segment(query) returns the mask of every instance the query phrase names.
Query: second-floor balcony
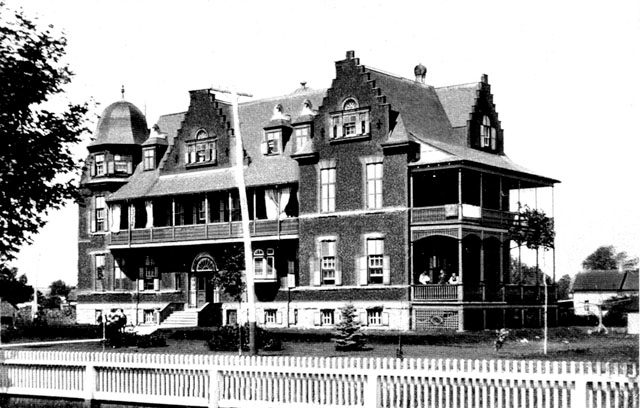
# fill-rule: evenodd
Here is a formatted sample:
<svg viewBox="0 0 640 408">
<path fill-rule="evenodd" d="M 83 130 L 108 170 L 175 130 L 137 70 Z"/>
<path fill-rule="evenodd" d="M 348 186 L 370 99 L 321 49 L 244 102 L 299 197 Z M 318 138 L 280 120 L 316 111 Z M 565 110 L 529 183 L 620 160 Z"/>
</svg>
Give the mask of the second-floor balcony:
<svg viewBox="0 0 640 408">
<path fill-rule="evenodd" d="M 204 241 L 220 239 L 240 239 L 242 235 L 242 222 L 235 221 L 232 222 L 158 227 L 146 228 L 137 228 L 109 233 L 109 244 L 113 246 L 120 245 L 141 245 L 155 243 L 163 243 L 197 241 Z M 285 218 L 277 220 L 258 220 L 250 221 L 250 233 L 252 237 L 271 237 L 278 238 L 282 236 L 297 236 L 299 232 L 299 225 L 298 218 Z"/>
<path fill-rule="evenodd" d="M 413 302 L 454 302 L 458 301 L 471 302 L 504 302 L 508 304 L 540 304 L 544 303 L 545 292 L 545 287 L 541 285 L 528 285 L 504 284 L 493 286 L 477 284 L 457 284 L 459 285 L 441 284 L 413 285 L 411 294 Z M 547 285 L 547 297 L 549 303 L 554 303 L 557 299 L 557 287 L 554 285 Z"/>
<path fill-rule="evenodd" d="M 432 206 L 428 207 L 412 208 L 411 213 L 411 220 L 412 224 L 437 224 L 449 222 L 467 222 L 480 224 L 488 227 L 508 229 L 513 223 L 516 214 L 512 212 L 481 208 L 477 206 L 465 204 L 448 204 L 446 205 Z"/>
</svg>

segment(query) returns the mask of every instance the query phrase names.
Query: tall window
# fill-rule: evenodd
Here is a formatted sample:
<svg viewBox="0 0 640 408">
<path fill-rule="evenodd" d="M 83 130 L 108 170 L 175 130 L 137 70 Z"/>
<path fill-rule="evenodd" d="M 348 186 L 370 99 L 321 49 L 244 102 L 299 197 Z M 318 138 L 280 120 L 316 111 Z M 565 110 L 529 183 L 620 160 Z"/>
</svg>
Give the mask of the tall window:
<svg viewBox="0 0 640 408">
<path fill-rule="evenodd" d="M 144 278 L 143 290 L 154 290 L 154 281 L 157 277 L 157 271 L 158 271 L 153 258 L 148 256 L 145 259 L 144 273 L 143 280 Z"/>
<path fill-rule="evenodd" d="M 118 261 L 119 260 L 114 260 L 114 289 L 117 290 L 121 290 L 125 289 L 125 283 L 127 278 L 125 274 L 123 272 Z"/>
<path fill-rule="evenodd" d="M 483 116 L 483 122 L 481 126 L 481 138 L 480 143 L 481 147 L 485 148 L 489 148 L 492 150 L 496 150 L 496 128 L 492 127 L 490 118 L 487 116 Z"/>
<path fill-rule="evenodd" d="M 335 167 L 331 168 L 325 168 L 320 170 L 321 192 L 321 212 L 330 212 L 335 211 L 335 203 L 336 171 Z"/>
<path fill-rule="evenodd" d="M 276 274 L 275 265 L 275 252 L 273 248 L 269 248 L 265 251 L 261 249 L 254 250 L 254 272 L 257 278 L 275 278 Z"/>
<path fill-rule="evenodd" d="M 265 132 L 265 139 L 263 149 L 263 153 L 266 155 L 275 155 L 280 153 L 281 137 L 282 133 L 281 130 L 271 130 Z"/>
<path fill-rule="evenodd" d="M 145 148 L 143 151 L 144 158 L 143 159 L 143 169 L 146 170 L 151 170 L 155 169 L 156 162 L 155 159 L 155 150 L 152 148 Z"/>
<path fill-rule="evenodd" d="M 384 275 L 384 241 L 380 238 L 369 238 L 367 241 L 367 266 L 369 279 L 368 280 L 370 284 L 382 284 Z"/>
<path fill-rule="evenodd" d="M 336 284 L 336 240 L 324 240 L 320 241 L 321 263 L 321 284 Z"/>
<path fill-rule="evenodd" d="M 105 155 L 103 154 L 96 154 L 95 157 L 95 175 L 97 176 L 101 176 L 105 174 Z"/>
<path fill-rule="evenodd" d="M 296 151 L 300 151 L 310 139 L 310 125 L 305 125 L 307 126 L 303 126 L 295 128 Z"/>
<path fill-rule="evenodd" d="M 105 198 L 102 196 L 96 196 L 95 199 L 95 226 L 94 231 L 105 231 L 106 227 L 106 207 Z"/>
<path fill-rule="evenodd" d="M 197 200 L 195 211 L 196 209 L 196 223 L 198 224 L 202 224 L 206 223 L 206 202 L 205 198 L 201 198 Z"/>
<path fill-rule="evenodd" d="M 382 163 L 371 163 L 366 165 L 366 175 L 367 207 L 369 209 L 377 209 L 382 208 L 382 187 L 383 165 Z"/>
<path fill-rule="evenodd" d="M 370 124 L 369 112 L 367 108 L 361 109 L 355 99 L 349 98 L 344 102 L 342 112 L 332 113 L 331 120 L 330 138 L 333 139 L 346 138 L 358 136 L 363 136 L 369 134 Z"/>
<path fill-rule="evenodd" d="M 196 134 L 195 140 L 187 142 L 186 146 L 187 150 L 185 154 L 185 163 L 188 164 L 217 164 L 217 140 L 214 138 L 209 136 L 206 130 L 200 129 Z"/>
<path fill-rule="evenodd" d="M 106 256 L 103 254 L 99 254 L 94 256 L 94 274 L 96 285 L 95 284 L 96 289 L 103 289 L 103 285 L 105 265 Z"/>
</svg>

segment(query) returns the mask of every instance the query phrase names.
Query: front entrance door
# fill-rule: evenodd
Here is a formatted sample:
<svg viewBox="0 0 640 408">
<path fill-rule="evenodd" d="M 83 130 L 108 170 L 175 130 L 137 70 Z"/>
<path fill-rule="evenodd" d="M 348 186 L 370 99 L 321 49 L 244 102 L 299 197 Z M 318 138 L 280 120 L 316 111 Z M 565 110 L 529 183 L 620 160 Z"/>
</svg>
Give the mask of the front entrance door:
<svg viewBox="0 0 640 408">
<path fill-rule="evenodd" d="M 206 303 L 212 301 L 212 291 L 209 274 L 203 274 L 191 274 L 189 286 L 189 307 L 198 308 L 202 306 Z"/>
</svg>

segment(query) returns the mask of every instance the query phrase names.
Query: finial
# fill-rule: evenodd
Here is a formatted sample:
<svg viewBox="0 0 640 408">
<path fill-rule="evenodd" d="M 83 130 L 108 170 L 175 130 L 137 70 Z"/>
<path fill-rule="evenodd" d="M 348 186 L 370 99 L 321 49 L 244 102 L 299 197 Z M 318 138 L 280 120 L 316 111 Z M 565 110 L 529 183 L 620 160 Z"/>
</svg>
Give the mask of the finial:
<svg viewBox="0 0 640 408">
<path fill-rule="evenodd" d="M 304 81 L 300 82 L 300 83 L 302 87 L 302 89 L 306 89 L 306 84 L 307 82 L 305 81 Z"/>
<path fill-rule="evenodd" d="M 124 85 L 121 86 L 121 90 L 122 100 L 124 100 L 125 99 L 124 94 L 125 94 L 125 90 Z"/>
</svg>

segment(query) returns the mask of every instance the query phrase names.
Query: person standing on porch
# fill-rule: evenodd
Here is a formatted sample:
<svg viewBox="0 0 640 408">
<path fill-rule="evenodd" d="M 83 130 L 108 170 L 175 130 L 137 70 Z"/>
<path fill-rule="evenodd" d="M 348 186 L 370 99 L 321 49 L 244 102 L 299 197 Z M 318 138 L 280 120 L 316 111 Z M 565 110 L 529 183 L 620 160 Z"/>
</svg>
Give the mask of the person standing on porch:
<svg viewBox="0 0 640 408">
<path fill-rule="evenodd" d="M 431 278 L 428 272 L 428 271 L 424 270 L 420 275 L 418 279 L 419 283 L 423 284 L 424 285 L 431 283 Z"/>
</svg>

